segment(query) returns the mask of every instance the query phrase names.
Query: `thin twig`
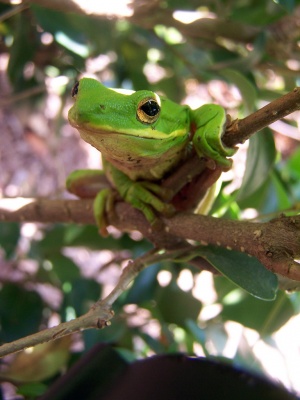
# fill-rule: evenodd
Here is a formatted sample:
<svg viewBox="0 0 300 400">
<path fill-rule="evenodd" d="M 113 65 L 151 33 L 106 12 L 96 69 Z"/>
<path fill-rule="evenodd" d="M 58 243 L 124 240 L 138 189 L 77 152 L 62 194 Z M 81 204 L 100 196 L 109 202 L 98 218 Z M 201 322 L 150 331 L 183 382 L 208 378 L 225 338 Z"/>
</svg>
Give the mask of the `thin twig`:
<svg viewBox="0 0 300 400">
<path fill-rule="evenodd" d="M 157 262 L 180 256 L 181 254 L 187 252 L 187 248 L 178 249 L 171 252 L 161 252 L 156 249 L 150 251 L 133 261 L 130 261 L 124 270 L 116 286 L 106 298 L 98 300 L 87 313 L 75 319 L 44 330 L 12 342 L 0 346 L 0 357 L 2 357 L 48 341 L 57 339 L 76 332 L 94 328 L 102 329 L 109 324 L 109 320 L 113 317 L 113 313 L 111 307 L 115 301 L 127 288 L 130 282 L 145 268 Z"/>
<path fill-rule="evenodd" d="M 17 5 L 16 6 L 4 12 L 0 15 L 0 22 L 4 22 L 6 20 L 23 11 L 28 8 L 29 8 L 29 4 L 25 3 Z"/>
<path fill-rule="evenodd" d="M 113 313 L 104 306 L 104 305 L 96 307 L 98 309 L 92 309 L 87 313 L 75 319 L 44 330 L 9 343 L 3 344 L 0 348 L 0 357 L 2 357 L 42 343 L 57 339 L 72 333 L 92 328 L 102 328 L 110 323 L 107 322 L 113 317 Z"/>
<path fill-rule="evenodd" d="M 300 109 L 300 88 L 296 87 L 293 91 L 271 102 L 262 108 L 243 119 L 233 121 L 227 128 L 223 136 L 223 141 L 227 146 L 232 147 L 240 143 L 244 143 L 250 136 L 276 121 Z"/>
</svg>

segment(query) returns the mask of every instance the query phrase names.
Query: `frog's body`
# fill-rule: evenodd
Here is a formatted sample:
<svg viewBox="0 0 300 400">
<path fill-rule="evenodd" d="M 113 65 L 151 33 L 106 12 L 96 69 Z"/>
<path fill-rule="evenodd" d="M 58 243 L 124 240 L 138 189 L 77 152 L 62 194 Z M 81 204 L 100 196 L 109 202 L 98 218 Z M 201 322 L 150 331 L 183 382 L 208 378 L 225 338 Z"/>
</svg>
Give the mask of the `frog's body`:
<svg viewBox="0 0 300 400">
<path fill-rule="evenodd" d="M 175 103 L 150 91 L 144 90 L 135 92 L 131 91 L 108 89 L 95 79 L 83 78 L 73 89 L 73 95 L 76 99 L 75 103 L 69 112 L 69 123 L 78 130 L 82 138 L 102 153 L 105 175 L 123 198 L 135 207 L 140 209 L 152 224 L 156 218 L 153 208 L 157 211 L 168 214 L 172 207 L 164 202 L 164 189 L 155 182 L 160 180 L 176 168 L 179 163 L 186 158 L 191 143 L 200 157 L 212 158 L 216 163 L 225 166 L 230 166 L 230 161 L 225 157 L 233 155 L 234 150 L 223 145 L 221 138 L 226 122 L 225 110 L 220 106 L 211 104 L 205 105 L 194 111 L 187 106 L 182 106 Z M 99 225 L 103 226 L 102 222 L 104 210 L 103 194 L 99 194 L 100 211 L 96 211 Z M 68 179 L 67 187 L 72 191 L 73 180 L 81 179 L 84 172 L 77 172 Z"/>
</svg>

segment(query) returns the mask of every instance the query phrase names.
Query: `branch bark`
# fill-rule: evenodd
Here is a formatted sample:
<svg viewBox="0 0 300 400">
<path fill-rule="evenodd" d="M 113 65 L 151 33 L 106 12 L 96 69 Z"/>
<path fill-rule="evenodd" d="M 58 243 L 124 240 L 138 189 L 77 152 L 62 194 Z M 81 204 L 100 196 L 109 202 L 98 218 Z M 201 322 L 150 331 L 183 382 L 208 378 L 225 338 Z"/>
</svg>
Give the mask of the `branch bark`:
<svg viewBox="0 0 300 400">
<path fill-rule="evenodd" d="M 274 272 L 293 280 L 300 281 L 300 265 L 295 260 L 300 258 L 300 216 L 287 217 L 283 216 L 264 223 L 260 223 L 245 221 L 235 221 L 188 213 L 178 213 L 174 217 L 162 219 L 165 225 L 164 229 L 153 231 L 144 217 L 142 213 L 123 202 L 117 202 L 115 208 L 114 213 L 107 216 L 110 224 L 123 231 L 138 230 L 157 247 L 170 249 L 183 244 L 186 239 L 195 240 L 199 242 L 221 246 L 244 252 L 257 258 L 265 267 Z M 0 200 L 0 213 L 2 221 L 29 221 L 41 221 L 38 217 L 42 215 L 42 222 L 53 222 L 53 220 L 64 222 L 89 223 L 94 223 L 92 208 L 93 200 L 33 200 L 26 205 L 20 206 L 21 199 L 10 199 L 10 211 L 5 206 L 9 199 Z"/>
<path fill-rule="evenodd" d="M 227 128 L 222 140 L 227 146 L 232 147 L 239 143 L 244 143 L 253 134 L 261 130 L 265 127 L 282 118 L 300 109 L 300 88 L 298 86 L 292 91 L 271 102 L 262 108 L 243 119 L 233 121 Z"/>
</svg>

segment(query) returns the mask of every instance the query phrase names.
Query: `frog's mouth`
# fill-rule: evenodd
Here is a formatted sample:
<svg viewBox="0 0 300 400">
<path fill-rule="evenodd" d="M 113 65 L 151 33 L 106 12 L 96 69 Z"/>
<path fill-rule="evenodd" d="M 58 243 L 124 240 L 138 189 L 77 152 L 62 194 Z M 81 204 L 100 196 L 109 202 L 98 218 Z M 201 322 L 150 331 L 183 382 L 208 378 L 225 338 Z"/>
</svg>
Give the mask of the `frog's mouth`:
<svg viewBox="0 0 300 400">
<path fill-rule="evenodd" d="M 173 148 L 181 149 L 185 145 L 188 139 L 188 136 L 179 136 L 178 140 L 173 140 L 175 139 L 174 135 L 167 135 L 165 134 L 155 135 L 159 132 L 151 130 L 152 136 L 148 135 L 144 135 L 145 131 L 139 132 L 132 130 L 128 130 L 125 132 L 118 132 L 113 130 L 108 127 L 97 128 L 97 129 L 89 124 L 79 123 L 70 118 L 69 120 L 72 127 L 76 128 L 80 134 L 81 138 L 86 142 L 93 146 L 105 156 L 110 158 L 124 160 L 124 156 L 130 154 L 135 158 L 158 158 L 167 151 Z"/>
<path fill-rule="evenodd" d="M 110 126 L 94 127 L 89 123 L 85 123 L 83 122 L 79 123 L 73 118 L 69 115 L 69 121 L 70 125 L 79 131 L 80 133 L 85 132 L 86 135 L 101 136 L 113 135 L 133 137 L 142 139 L 159 140 L 172 140 L 179 137 L 184 135 L 184 130 L 176 130 L 171 133 L 166 133 L 156 130 L 154 125 L 147 127 L 139 129 L 127 129 L 123 131 L 117 131 L 111 128 Z"/>
</svg>

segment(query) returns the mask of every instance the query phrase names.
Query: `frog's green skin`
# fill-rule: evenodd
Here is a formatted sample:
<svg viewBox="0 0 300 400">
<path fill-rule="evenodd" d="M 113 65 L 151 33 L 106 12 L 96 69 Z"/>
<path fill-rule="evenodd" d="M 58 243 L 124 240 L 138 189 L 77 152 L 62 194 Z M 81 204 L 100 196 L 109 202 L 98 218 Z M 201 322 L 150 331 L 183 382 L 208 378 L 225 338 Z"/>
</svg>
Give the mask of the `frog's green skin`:
<svg viewBox="0 0 300 400">
<path fill-rule="evenodd" d="M 142 211 L 150 223 L 154 223 L 157 218 L 153 209 L 161 213 L 169 214 L 173 211 L 173 207 L 162 200 L 170 194 L 159 185 L 158 181 L 175 168 L 186 156 L 191 142 L 199 156 L 212 159 L 218 164 L 225 167 L 229 167 L 232 161 L 226 158 L 232 156 L 235 150 L 224 146 L 221 139 L 226 121 L 224 108 L 210 103 L 192 111 L 188 106 L 179 105 L 148 90 L 132 91 L 109 89 L 96 80 L 88 78 L 82 78 L 75 86 L 72 92 L 75 102 L 68 114 L 70 124 L 78 130 L 82 138 L 102 153 L 104 172 L 111 183 L 117 190 L 123 199 Z M 96 198 L 95 212 L 98 224 L 102 229 L 105 225 L 104 216 L 109 191 L 102 191 Z M 77 180 L 84 178 L 87 171 L 76 171 L 67 179 L 67 187 L 71 191 Z"/>
</svg>

